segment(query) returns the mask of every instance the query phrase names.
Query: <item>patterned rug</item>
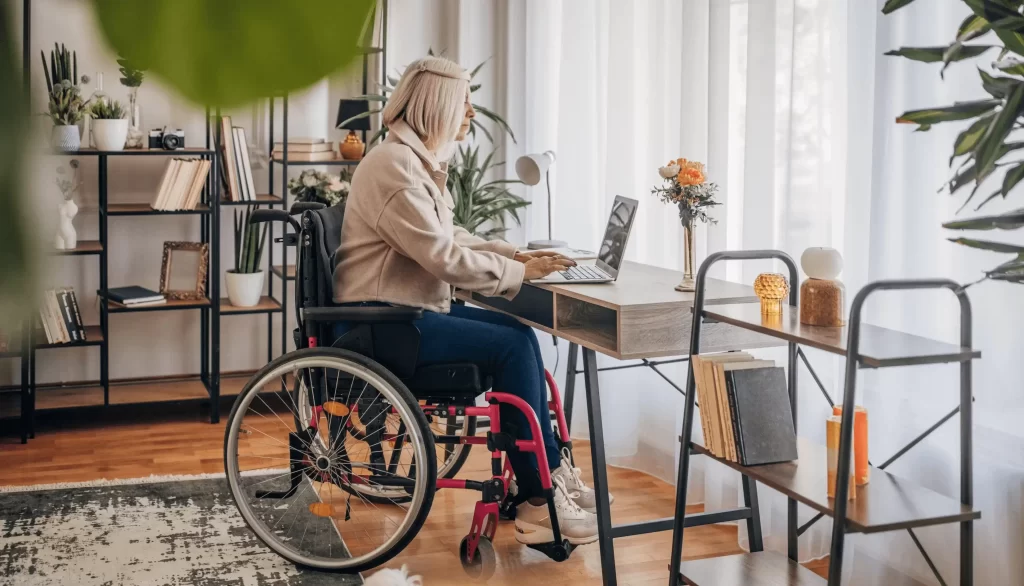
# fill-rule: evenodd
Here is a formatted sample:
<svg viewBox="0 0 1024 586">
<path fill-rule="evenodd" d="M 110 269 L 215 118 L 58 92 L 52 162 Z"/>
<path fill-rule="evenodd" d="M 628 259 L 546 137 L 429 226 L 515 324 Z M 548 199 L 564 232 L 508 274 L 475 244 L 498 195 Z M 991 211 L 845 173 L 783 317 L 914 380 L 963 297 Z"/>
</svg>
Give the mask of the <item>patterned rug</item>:
<svg viewBox="0 0 1024 586">
<path fill-rule="evenodd" d="M 234 504 L 223 475 L 200 476 L 108 482 L 51 489 L 0 489 L 0 585 L 35 586 L 67 585 L 88 586 L 152 585 L 189 586 L 338 586 L 362 583 L 358 576 L 323 573 L 296 567 L 267 548 L 245 525 Z"/>
</svg>

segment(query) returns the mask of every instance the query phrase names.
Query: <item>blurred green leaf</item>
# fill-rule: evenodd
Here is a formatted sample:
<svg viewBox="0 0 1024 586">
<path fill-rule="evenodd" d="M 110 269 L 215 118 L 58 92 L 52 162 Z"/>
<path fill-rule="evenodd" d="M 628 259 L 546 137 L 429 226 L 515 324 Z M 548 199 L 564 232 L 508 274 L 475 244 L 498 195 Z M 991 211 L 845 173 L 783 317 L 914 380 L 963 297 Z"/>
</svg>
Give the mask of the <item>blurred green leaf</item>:
<svg viewBox="0 0 1024 586">
<path fill-rule="evenodd" d="M 975 153 L 975 157 L 979 178 L 987 176 L 993 169 L 996 161 L 1002 156 L 1003 142 L 1012 130 L 1024 104 L 1024 85 L 1018 85 L 1007 99 L 1003 109 L 999 112 L 978 144 Z"/>
<path fill-rule="evenodd" d="M 992 119 L 992 115 L 988 115 L 980 118 L 959 134 L 954 144 L 954 154 L 951 156 L 950 165 L 955 157 L 964 155 L 973 150 L 983 135 Z"/>
<path fill-rule="evenodd" d="M 1016 245 L 1004 243 L 963 238 L 950 239 L 950 241 L 959 244 L 973 248 L 986 250 L 1003 253 L 1024 254 L 1024 247 Z"/>
<path fill-rule="evenodd" d="M 966 17 L 957 31 L 956 41 L 962 43 L 972 39 L 976 38 L 985 34 L 991 30 L 991 25 L 984 17 L 972 14 Z"/>
<path fill-rule="evenodd" d="M 958 230 L 990 230 L 994 229 L 1011 230 L 1024 227 L 1024 208 L 1002 214 L 955 221 L 944 223 L 943 227 L 947 229 Z"/>
<path fill-rule="evenodd" d="M 0 9 L 0 87 L 5 88 L 0 93 L 0 275 L 0 328 L 10 328 L 25 315 L 31 315 L 39 266 L 36 257 L 31 230 L 34 225 L 29 219 L 25 207 L 26 195 L 22 188 L 27 149 L 28 120 L 19 63 L 14 62 L 19 53 L 14 44 L 15 35 L 9 17 L 10 3 L 5 3 Z"/>
<path fill-rule="evenodd" d="M 247 103 L 264 96 L 281 95 L 308 86 L 355 61 L 359 56 L 358 38 L 373 16 L 374 0 L 304 0 L 300 2 L 281 2 L 277 0 L 151 0 L 127 2 L 120 0 L 93 0 L 100 28 L 114 50 L 124 58 L 163 80 L 195 103 L 226 107 Z"/>
<path fill-rule="evenodd" d="M 1019 84 L 1024 83 L 1020 80 L 1008 77 L 994 76 L 979 68 L 979 74 L 982 80 L 982 86 L 985 91 L 996 98 L 1006 98 Z"/>
<path fill-rule="evenodd" d="M 927 63 L 960 61 L 969 58 L 975 57 L 994 47 L 990 45 L 964 45 L 955 43 L 949 46 L 937 47 L 904 47 L 886 52 L 886 56 L 896 56 Z"/>
</svg>

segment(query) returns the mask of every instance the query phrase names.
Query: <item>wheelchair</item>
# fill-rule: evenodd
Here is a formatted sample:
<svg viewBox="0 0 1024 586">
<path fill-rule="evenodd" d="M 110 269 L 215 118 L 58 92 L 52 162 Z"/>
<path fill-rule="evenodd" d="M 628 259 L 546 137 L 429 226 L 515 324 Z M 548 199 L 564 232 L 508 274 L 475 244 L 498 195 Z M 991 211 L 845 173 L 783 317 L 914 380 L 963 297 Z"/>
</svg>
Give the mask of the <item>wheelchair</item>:
<svg viewBox="0 0 1024 586">
<path fill-rule="evenodd" d="M 535 453 L 553 527 L 554 542 L 529 546 L 560 562 L 568 558 L 574 546 L 561 536 L 554 507 L 554 494 L 538 419 L 529 405 L 515 395 L 489 390 L 492 382 L 472 364 L 440 364 L 416 367 L 420 335 L 414 323 L 423 313 L 419 308 L 338 306 L 332 304 L 334 252 L 339 246 L 344 207 L 299 202 L 290 211 L 263 209 L 253 212 L 251 223 L 283 221 L 285 243 L 297 248 L 295 288 L 296 309 L 295 350 L 278 357 L 255 374 L 237 398 L 227 420 L 224 461 L 231 494 L 246 524 L 267 547 L 295 564 L 320 570 L 353 573 L 378 567 L 400 553 L 411 542 L 424 523 L 438 489 L 466 489 L 480 492 L 469 529 L 458 550 L 463 567 L 472 578 L 487 579 L 495 570 L 493 542 L 499 519 L 515 518 L 514 477 L 505 453 L 514 450 Z M 455 479 L 474 445 L 486 446 L 491 455 L 491 478 L 480 480 Z M 563 447 L 571 447 L 558 389 L 550 373 L 546 373 L 556 437 Z M 523 411 L 530 426 L 532 440 L 516 440 L 514 434 L 503 432 L 501 407 Z M 333 325 L 341 320 L 354 326 L 338 340 L 333 340 Z M 490 424 L 485 436 L 477 436 L 477 418 L 486 416 Z M 477 406 L 478 396 L 483 395 L 487 405 Z"/>
</svg>

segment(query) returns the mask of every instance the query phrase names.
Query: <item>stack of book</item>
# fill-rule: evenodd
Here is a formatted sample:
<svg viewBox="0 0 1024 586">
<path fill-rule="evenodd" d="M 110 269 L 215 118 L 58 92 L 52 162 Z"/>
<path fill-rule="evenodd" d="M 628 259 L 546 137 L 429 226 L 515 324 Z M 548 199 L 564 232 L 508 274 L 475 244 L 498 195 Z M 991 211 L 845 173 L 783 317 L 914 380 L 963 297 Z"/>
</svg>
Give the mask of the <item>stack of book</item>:
<svg viewBox="0 0 1024 586">
<path fill-rule="evenodd" d="M 138 286 L 121 287 L 108 289 L 107 294 L 107 298 L 126 307 L 136 307 L 166 304 L 166 299 L 163 294 Z"/>
<path fill-rule="evenodd" d="M 152 209 L 162 211 L 173 211 L 194 210 L 200 201 L 202 192 L 211 164 L 210 160 L 205 160 L 190 158 L 174 158 L 168 162 L 165 172 L 161 180 L 156 198 L 151 205 Z"/>
<path fill-rule="evenodd" d="M 230 201 L 236 202 L 243 201 L 255 201 L 257 194 L 255 189 L 246 136 L 243 127 L 232 127 L 230 117 L 224 116 L 221 120 L 222 175 Z"/>
<path fill-rule="evenodd" d="M 784 369 L 767 360 L 756 360 L 749 354 L 742 352 L 692 355 L 691 362 L 695 380 L 705 448 L 718 458 L 748 466 L 790 461 L 797 459 L 796 435 Z"/>
<path fill-rule="evenodd" d="M 287 147 L 289 161 L 308 162 L 326 161 L 336 159 L 333 143 L 320 138 L 300 137 L 288 140 Z M 272 158 L 276 160 L 284 159 L 284 151 L 285 143 L 275 143 Z"/>
<path fill-rule="evenodd" d="M 48 344 L 82 343 L 86 341 L 86 334 L 77 298 L 72 288 L 66 287 L 45 291 L 43 302 L 39 310 L 43 330 Z"/>
</svg>

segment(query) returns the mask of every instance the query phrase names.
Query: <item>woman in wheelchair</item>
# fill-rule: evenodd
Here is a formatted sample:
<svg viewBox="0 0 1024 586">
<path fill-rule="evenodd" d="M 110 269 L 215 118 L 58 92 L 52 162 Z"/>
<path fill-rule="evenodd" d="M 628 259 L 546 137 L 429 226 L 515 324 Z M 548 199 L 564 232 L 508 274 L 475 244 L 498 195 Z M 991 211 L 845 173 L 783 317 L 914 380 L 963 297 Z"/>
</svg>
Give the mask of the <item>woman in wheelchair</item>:
<svg viewBox="0 0 1024 586">
<path fill-rule="evenodd" d="M 538 341 L 532 329 L 505 315 L 452 303 L 452 287 L 513 299 L 525 280 L 536 279 L 575 264 L 572 260 L 545 252 L 522 253 L 504 240 L 484 240 L 453 224 L 453 199 L 446 187 L 446 163 L 456 142 L 465 139 L 475 113 L 469 99 L 469 74 L 457 64 L 442 58 L 426 57 L 409 66 L 381 114 L 389 132 L 387 139 L 369 152 L 356 169 L 346 209 L 335 275 L 335 302 L 342 304 L 388 304 L 424 308 L 423 317 L 415 322 L 421 336 L 418 365 L 466 362 L 476 364 L 481 372 L 492 377 L 494 390 L 519 396 L 531 406 L 538 418 L 555 491 L 556 510 L 562 534 L 574 544 L 588 543 L 597 539 L 594 494 L 582 481 L 554 437 L 549 416 L 545 371 Z M 535 456 L 513 450 L 507 454 L 515 473 L 517 488 L 516 538 L 527 545 L 551 541 L 553 537 Z M 530 439 L 530 427 L 521 411 L 502 408 L 508 415 L 502 418 L 523 439 Z M 344 335 L 353 325 L 339 322 L 335 334 Z"/>
<path fill-rule="evenodd" d="M 453 287 L 490 296 L 515 297 L 525 281 L 573 266 L 570 259 L 540 252 L 523 253 L 507 242 L 482 240 L 453 225 L 453 198 L 446 188 L 446 163 L 456 142 L 465 138 L 475 111 L 469 101 L 469 73 L 448 60 L 428 56 L 409 66 L 381 114 L 389 136 L 359 162 L 346 205 L 329 208 L 298 203 L 291 211 L 262 209 L 253 213 L 251 222 L 286 221 L 297 234 L 286 234 L 283 241 L 296 247 L 296 350 L 281 355 L 255 374 L 238 395 L 225 428 L 225 471 L 232 496 L 247 526 L 272 550 L 296 564 L 326 570 L 357 573 L 383 564 L 408 546 L 425 522 L 438 488 L 480 491 L 469 532 L 459 546 L 460 561 L 470 574 L 481 578 L 494 569 L 492 540 L 500 517 L 515 517 L 516 540 L 561 562 L 575 546 L 596 541 L 595 495 L 571 464 L 569 439 L 556 385 L 545 369 L 534 330 L 506 316 L 452 303 Z M 454 478 L 474 444 L 491 452 L 491 477 L 482 481 Z M 487 437 L 476 436 L 476 420 L 484 415 L 491 420 Z M 476 404 L 482 393 L 487 406 Z"/>
</svg>

